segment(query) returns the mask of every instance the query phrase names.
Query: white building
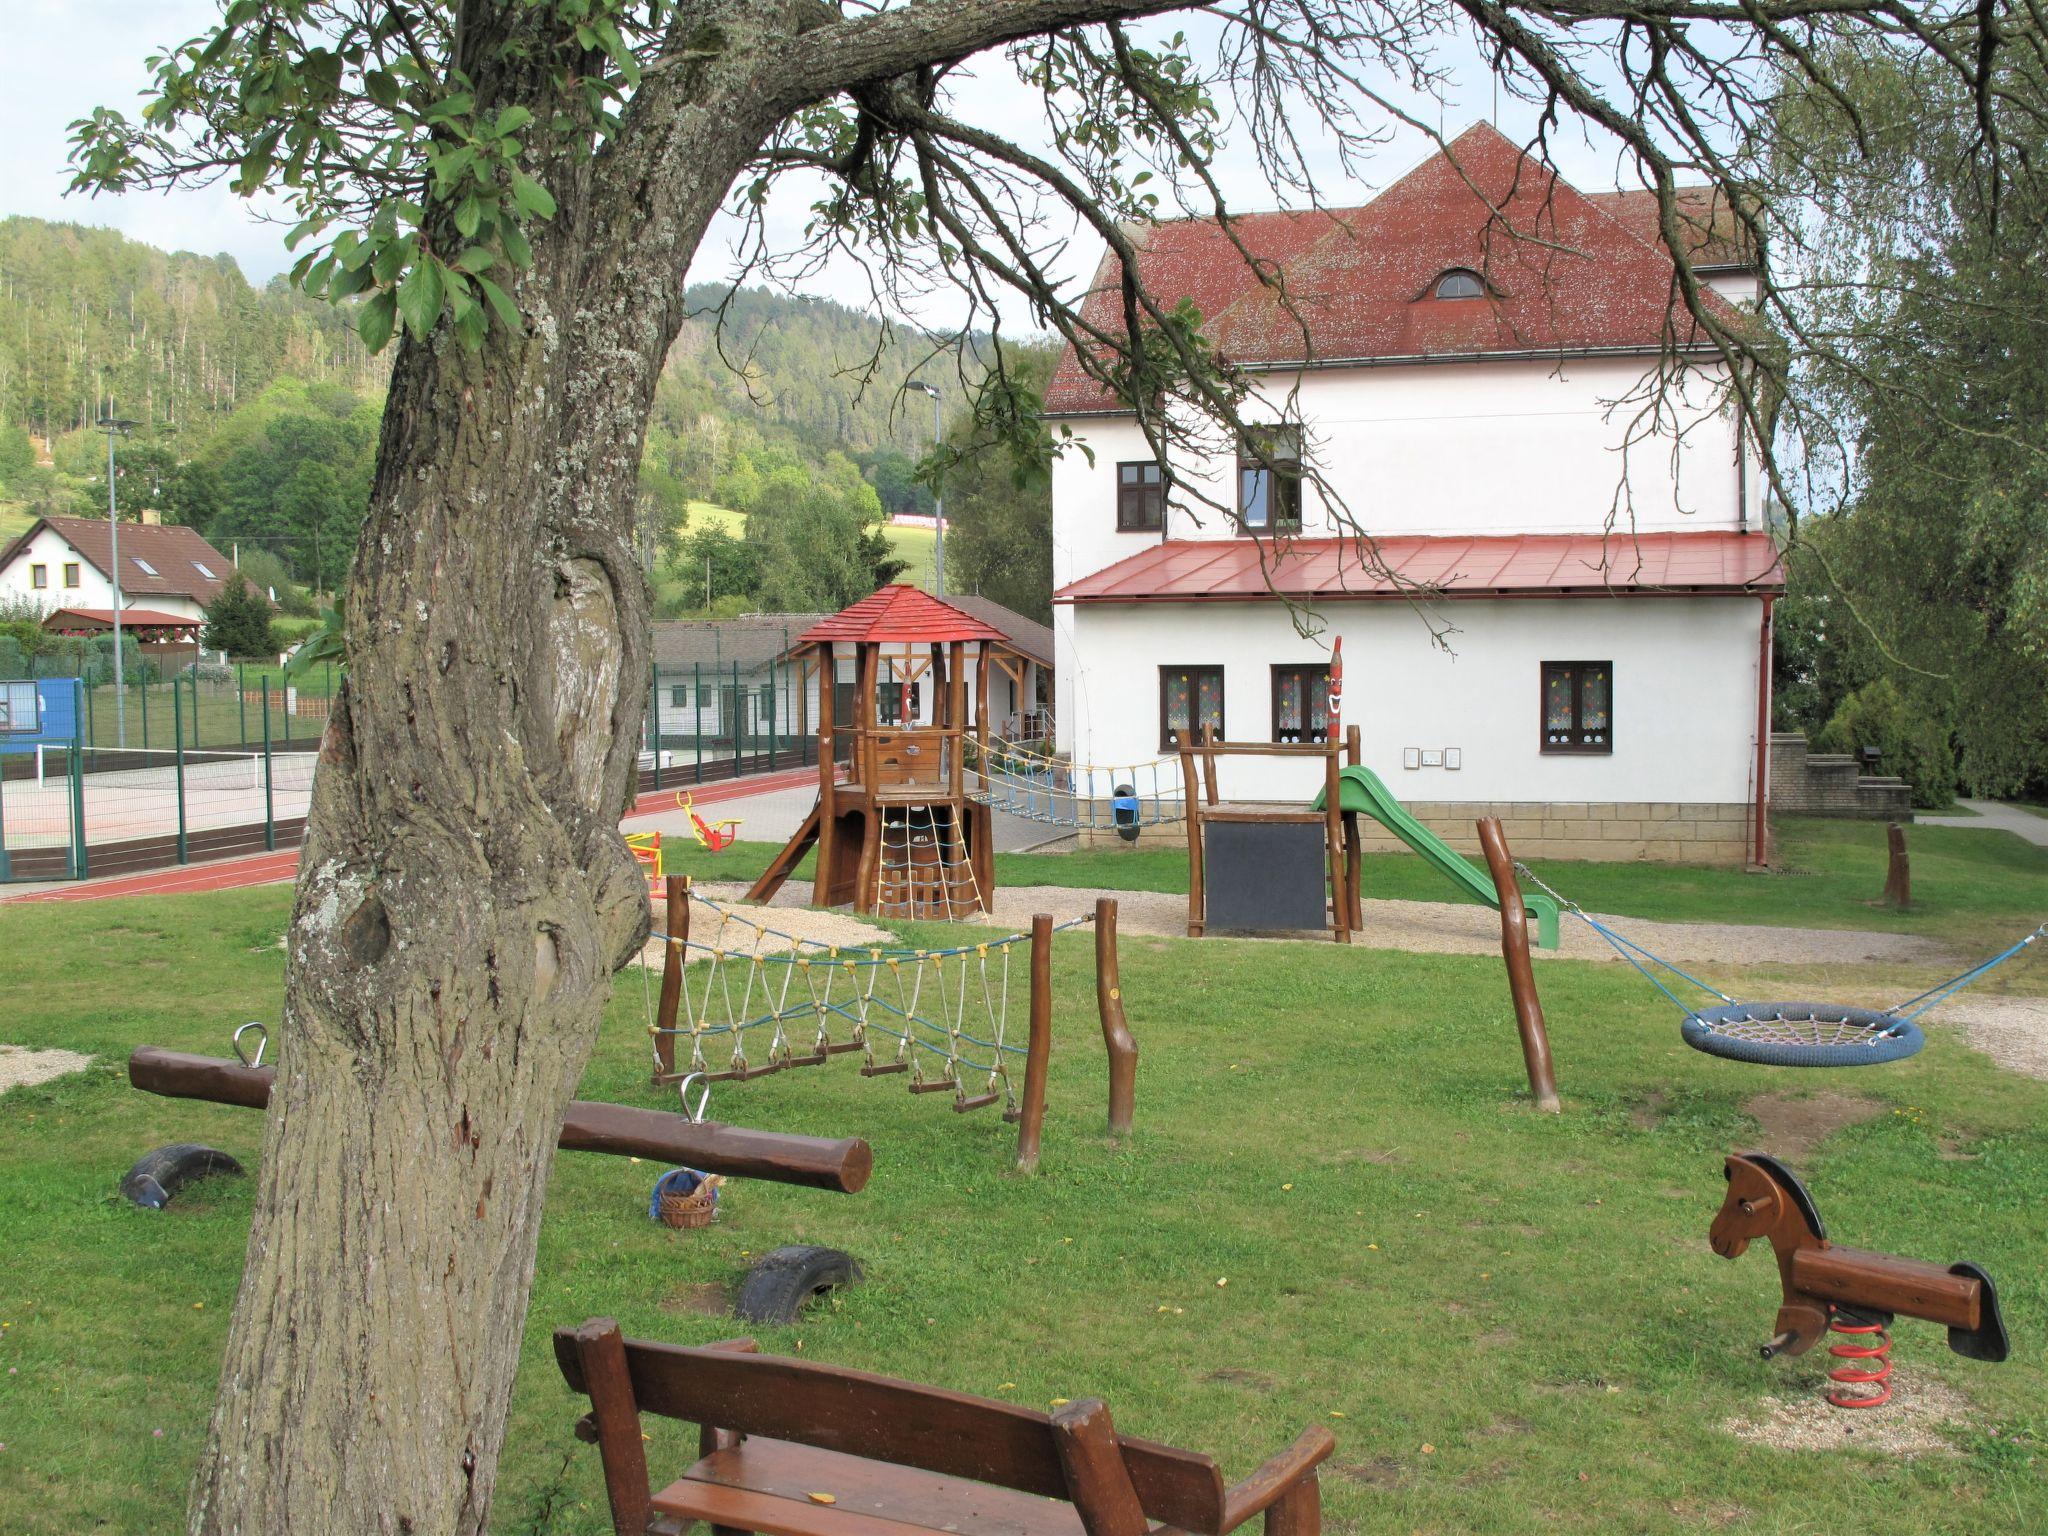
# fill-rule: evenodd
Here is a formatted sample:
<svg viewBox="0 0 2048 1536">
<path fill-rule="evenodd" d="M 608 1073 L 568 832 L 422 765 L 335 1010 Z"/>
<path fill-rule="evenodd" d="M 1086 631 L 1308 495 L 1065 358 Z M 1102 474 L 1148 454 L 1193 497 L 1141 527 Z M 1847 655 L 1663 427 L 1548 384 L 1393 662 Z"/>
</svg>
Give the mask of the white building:
<svg viewBox="0 0 2048 1536">
<path fill-rule="evenodd" d="M 1148 287 L 1166 302 L 1191 299 L 1214 346 L 1258 380 L 1248 418 L 1273 425 L 1268 458 L 1312 462 L 1322 481 L 1268 468 L 1211 433 L 1177 449 L 1167 477 L 1131 412 L 1064 356 L 1045 408 L 1093 451 L 1061 456 L 1053 480 L 1058 745 L 1078 764 L 1123 765 L 1157 757 L 1206 724 L 1230 741 L 1321 739 L 1331 637 L 1344 640 L 1343 724 L 1362 727 L 1363 758 L 1424 821 L 1468 847 L 1476 814 L 1503 813 L 1517 852 L 1552 856 L 1756 859 L 1766 797 L 1771 607 L 1784 582 L 1764 520 L 1760 471 L 1722 391 L 1725 375 L 1679 304 L 1649 193 L 1586 196 L 1548 177 L 1483 125 L 1355 211 L 1241 217 L 1235 235 L 1281 271 L 1291 314 L 1210 221 L 1181 221 L 1144 232 Z M 1703 194 L 1691 196 L 1699 238 L 1692 255 L 1733 320 L 1757 273 Z M 1303 801 L 1319 787 L 1308 763 L 1240 757 L 1222 763 L 1229 799 Z M 1658 416 L 1645 413 L 1675 332 L 1686 367 Z M 1117 302 L 1105 271 L 1096 300 L 1108 321 Z M 1298 632 L 1303 609 L 1323 632 Z"/>
<path fill-rule="evenodd" d="M 0 599 L 26 601 L 48 616 L 60 609 L 106 614 L 114 605 L 113 539 L 106 519 L 56 516 L 40 519 L 0 552 Z M 120 598 L 124 613 L 131 609 L 188 620 L 198 620 L 234 571 L 233 563 L 192 528 L 149 521 L 119 525 Z"/>
</svg>

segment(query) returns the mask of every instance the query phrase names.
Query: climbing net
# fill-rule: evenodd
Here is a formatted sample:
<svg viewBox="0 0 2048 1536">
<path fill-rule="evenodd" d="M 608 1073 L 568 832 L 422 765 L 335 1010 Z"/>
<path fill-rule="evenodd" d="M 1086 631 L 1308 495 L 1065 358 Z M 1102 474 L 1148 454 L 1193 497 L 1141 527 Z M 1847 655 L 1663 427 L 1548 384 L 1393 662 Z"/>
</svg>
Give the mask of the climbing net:
<svg viewBox="0 0 2048 1536">
<path fill-rule="evenodd" d="M 994 809 L 1045 824 L 1095 829 L 1126 829 L 1177 822 L 1184 818 L 1185 792 L 1178 758 L 1163 758 L 1123 765 L 1073 764 L 1040 743 L 1027 744 L 995 738 L 990 740 L 985 760 L 971 755 L 967 763 L 980 783 L 970 796 Z"/>
<path fill-rule="evenodd" d="M 1903 1059 L 1917 1053 L 1926 1042 L 1916 1017 L 1954 995 L 2048 936 L 2048 921 L 1998 954 L 1917 995 L 1883 1009 L 1814 1002 L 1741 1001 L 1695 977 L 1586 912 L 1517 861 L 1516 872 L 1558 902 L 1560 909 L 1584 922 L 1684 1014 L 1680 1033 L 1687 1044 L 1704 1053 L 1757 1064 L 1818 1067 L 1875 1064 Z M 1673 986 L 1694 988 L 1700 997 L 1689 1003 Z"/>
<path fill-rule="evenodd" d="M 879 832 L 879 853 L 874 910 L 878 916 L 922 920 L 956 921 L 973 917 L 984 910 L 984 894 L 956 824 L 929 806 L 884 807 Z"/>
<path fill-rule="evenodd" d="M 695 1073 L 708 1081 L 745 1081 L 790 1069 L 823 1064 L 836 1055 L 858 1053 L 862 1077 L 905 1074 L 912 1094 L 951 1092 L 956 1112 L 1001 1104 L 1005 1120 L 1016 1120 L 1029 1047 L 1009 1038 L 1012 956 L 1033 943 L 1028 933 L 944 949 L 833 946 L 764 926 L 691 891 L 684 911 L 702 916 L 709 937 L 660 933 L 666 956 L 659 995 L 643 980 L 657 1083 L 676 1082 Z M 1086 915 L 1061 925 L 1059 931 L 1093 921 Z"/>
</svg>

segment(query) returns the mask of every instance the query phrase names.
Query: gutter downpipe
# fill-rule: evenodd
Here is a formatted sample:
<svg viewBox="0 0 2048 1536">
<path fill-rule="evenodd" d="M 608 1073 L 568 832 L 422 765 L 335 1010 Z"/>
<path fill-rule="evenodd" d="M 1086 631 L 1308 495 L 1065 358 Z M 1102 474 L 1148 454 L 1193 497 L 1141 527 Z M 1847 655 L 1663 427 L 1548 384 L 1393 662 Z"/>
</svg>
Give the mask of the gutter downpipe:
<svg viewBox="0 0 2048 1536">
<path fill-rule="evenodd" d="M 1754 864 L 1758 867 L 1768 867 L 1767 819 L 1771 693 L 1773 650 L 1773 594 L 1766 594 L 1761 597 L 1762 610 L 1759 634 L 1759 665 L 1753 844 Z"/>
</svg>

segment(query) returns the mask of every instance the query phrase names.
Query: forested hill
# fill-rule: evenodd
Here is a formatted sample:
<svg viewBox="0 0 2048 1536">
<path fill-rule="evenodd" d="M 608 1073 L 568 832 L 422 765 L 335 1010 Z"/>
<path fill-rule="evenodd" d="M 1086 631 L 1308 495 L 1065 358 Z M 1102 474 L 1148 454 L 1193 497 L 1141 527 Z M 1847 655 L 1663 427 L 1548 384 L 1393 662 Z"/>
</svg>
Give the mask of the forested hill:
<svg viewBox="0 0 2048 1536">
<path fill-rule="evenodd" d="M 120 415 L 137 420 L 146 434 L 191 443 L 277 378 L 290 378 L 362 391 L 380 390 L 384 367 L 357 342 L 347 316 L 275 283 L 265 290 L 252 287 L 229 257 L 164 252 L 110 230 L 22 217 L 0 218 L 0 407 L 6 421 L 40 436 L 57 436 L 96 420 L 111 393 Z"/>
</svg>

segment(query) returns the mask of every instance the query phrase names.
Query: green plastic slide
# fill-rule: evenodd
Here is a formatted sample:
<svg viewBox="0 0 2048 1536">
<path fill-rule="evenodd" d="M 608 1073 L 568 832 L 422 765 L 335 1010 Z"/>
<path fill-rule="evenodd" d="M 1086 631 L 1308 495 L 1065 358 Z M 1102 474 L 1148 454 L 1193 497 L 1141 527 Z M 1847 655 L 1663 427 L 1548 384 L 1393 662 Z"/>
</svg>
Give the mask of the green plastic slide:
<svg viewBox="0 0 2048 1536">
<path fill-rule="evenodd" d="M 1499 910 L 1495 887 L 1487 872 L 1471 863 L 1410 814 L 1379 777 L 1369 768 L 1357 766 L 1340 770 L 1340 810 L 1368 814 L 1409 845 L 1423 859 L 1451 880 L 1466 897 Z M 1536 918 L 1538 947 L 1549 949 L 1557 948 L 1559 909 L 1552 898 L 1540 894 L 1524 896 L 1525 909 Z M 1318 792 L 1311 809 L 1324 809 L 1324 794 Z"/>
</svg>

